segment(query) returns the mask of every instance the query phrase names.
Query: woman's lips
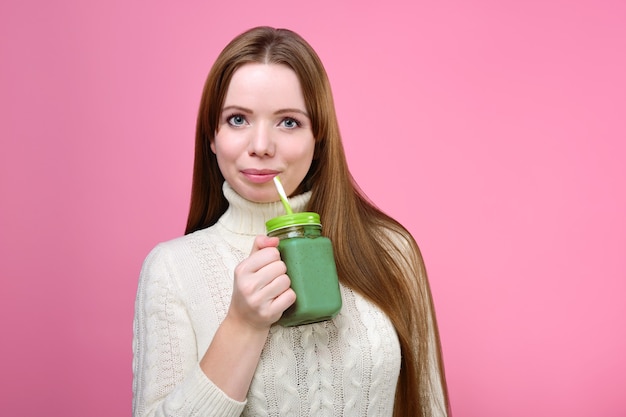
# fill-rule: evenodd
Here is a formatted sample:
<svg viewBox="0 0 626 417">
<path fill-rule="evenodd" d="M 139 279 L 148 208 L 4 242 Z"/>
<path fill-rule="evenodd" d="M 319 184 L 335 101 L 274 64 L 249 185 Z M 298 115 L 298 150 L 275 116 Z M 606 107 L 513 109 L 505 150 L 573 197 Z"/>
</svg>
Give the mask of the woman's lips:
<svg viewBox="0 0 626 417">
<path fill-rule="evenodd" d="M 256 183 L 264 183 L 270 181 L 272 181 L 275 176 L 279 174 L 279 172 L 274 170 L 265 170 L 251 169 L 247 169 L 240 172 L 250 181 Z"/>
</svg>

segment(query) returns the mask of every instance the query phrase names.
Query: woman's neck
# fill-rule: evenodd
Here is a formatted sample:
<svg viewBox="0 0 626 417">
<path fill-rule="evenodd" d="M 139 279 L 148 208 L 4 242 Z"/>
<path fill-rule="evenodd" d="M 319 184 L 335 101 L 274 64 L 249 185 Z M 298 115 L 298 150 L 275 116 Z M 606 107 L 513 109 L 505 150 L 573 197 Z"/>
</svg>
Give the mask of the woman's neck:
<svg viewBox="0 0 626 417">
<path fill-rule="evenodd" d="M 285 214 L 285 209 L 280 201 L 265 203 L 258 203 L 247 200 L 240 196 L 228 183 L 224 182 L 223 191 L 225 197 L 229 204 L 228 208 L 218 221 L 222 226 L 233 233 L 253 236 L 266 233 L 265 226 L 265 222 L 270 219 Z M 311 191 L 293 197 L 289 199 L 290 204 L 294 212 L 300 212 L 305 210 L 311 196 Z"/>
</svg>

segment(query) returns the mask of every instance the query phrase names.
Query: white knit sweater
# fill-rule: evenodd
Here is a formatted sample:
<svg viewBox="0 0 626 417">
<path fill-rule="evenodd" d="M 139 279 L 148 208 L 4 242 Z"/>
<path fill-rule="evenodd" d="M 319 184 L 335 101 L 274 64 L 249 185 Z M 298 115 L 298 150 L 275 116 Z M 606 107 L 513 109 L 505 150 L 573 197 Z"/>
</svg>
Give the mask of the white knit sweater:
<svg viewBox="0 0 626 417">
<path fill-rule="evenodd" d="M 229 185 L 225 183 L 223 191 L 231 206 L 214 226 L 156 246 L 145 260 L 140 277 L 136 303 L 133 346 L 133 417 L 155 416 L 198 417 L 221 416 L 391 416 L 400 365 L 400 347 L 393 327 L 386 315 L 358 294 L 342 286 L 343 308 L 334 320 L 326 322 L 287 328 L 277 325 L 272 326 L 245 403 L 228 397 L 208 379 L 199 367 L 199 363 L 230 306 L 234 267 L 249 255 L 255 235 L 265 234 L 265 220 L 285 213 L 280 203 L 260 204 L 249 202 L 238 195 Z M 295 212 L 304 209 L 310 197 L 310 192 L 290 199 Z"/>
</svg>

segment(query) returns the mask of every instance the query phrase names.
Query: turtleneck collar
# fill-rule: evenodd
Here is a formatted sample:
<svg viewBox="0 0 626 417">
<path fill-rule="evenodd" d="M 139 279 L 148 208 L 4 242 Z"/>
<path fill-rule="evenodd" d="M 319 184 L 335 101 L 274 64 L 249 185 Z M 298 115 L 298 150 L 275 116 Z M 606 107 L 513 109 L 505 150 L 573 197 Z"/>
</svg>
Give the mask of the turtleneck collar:
<svg viewBox="0 0 626 417">
<path fill-rule="evenodd" d="M 280 201 L 268 203 L 257 203 L 247 200 L 242 197 L 226 182 L 223 183 L 223 192 L 225 197 L 229 204 L 227 211 L 219 218 L 218 223 L 229 231 L 236 234 L 241 235 L 254 236 L 266 233 L 265 222 L 270 219 L 285 214 L 285 209 Z M 311 197 L 311 191 L 289 198 L 290 204 L 294 212 L 299 212 L 304 211 Z"/>
</svg>

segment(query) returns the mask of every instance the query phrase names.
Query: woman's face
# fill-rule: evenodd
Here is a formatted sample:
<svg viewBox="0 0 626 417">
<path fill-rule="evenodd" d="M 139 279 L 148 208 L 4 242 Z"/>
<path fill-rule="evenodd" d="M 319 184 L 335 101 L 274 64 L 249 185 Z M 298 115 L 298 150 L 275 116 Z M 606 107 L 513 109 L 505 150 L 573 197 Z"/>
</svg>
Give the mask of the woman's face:
<svg viewBox="0 0 626 417">
<path fill-rule="evenodd" d="M 234 72 L 228 88 L 215 137 L 211 144 L 211 149 L 216 155 L 219 167 L 226 181 L 245 199 L 256 202 L 270 202 L 279 200 L 279 196 L 273 183 L 273 178 L 278 175 L 288 195 L 294 192 L 303 180 L 311 165 L 314 153 L 315 141 L 300 84 L 295 72 L 285 65 L 252 63 L 244 65 Z"/>
</svg>

